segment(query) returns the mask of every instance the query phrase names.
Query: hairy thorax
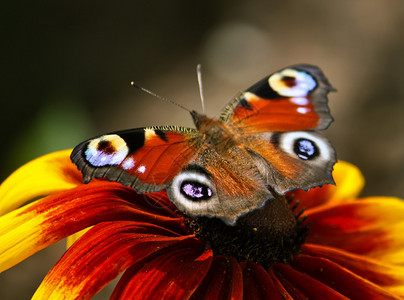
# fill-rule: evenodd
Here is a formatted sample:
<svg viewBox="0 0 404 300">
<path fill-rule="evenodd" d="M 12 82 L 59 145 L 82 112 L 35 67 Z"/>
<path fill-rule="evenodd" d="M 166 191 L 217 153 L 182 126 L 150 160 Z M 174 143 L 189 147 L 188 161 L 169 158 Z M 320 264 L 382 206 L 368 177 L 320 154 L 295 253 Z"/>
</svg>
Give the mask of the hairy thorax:
<svg viewBox="0 0 404 300">
<path fill-rule="evenodd" d="M 239 145 L 240 144 L 237 139 L 238 134 L 231 131 L 223 122 L 198 114 L 194 120 L 195 124 L 199 131 L 202 139 L 202 143 L 208 144 L 209 146 L 214 148 L 217 152 L 223 154 L 230 149 Z"/>
</svg>

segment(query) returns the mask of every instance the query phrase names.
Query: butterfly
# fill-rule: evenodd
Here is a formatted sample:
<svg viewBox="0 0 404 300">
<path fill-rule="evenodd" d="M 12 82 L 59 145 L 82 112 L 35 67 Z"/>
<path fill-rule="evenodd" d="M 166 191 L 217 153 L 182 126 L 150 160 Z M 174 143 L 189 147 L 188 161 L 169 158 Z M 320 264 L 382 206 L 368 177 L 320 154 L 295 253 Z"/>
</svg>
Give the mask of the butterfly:
<svg viewBox="0 0 404 300">
<path fill-rule="evenodd" d="M 131 187 L 138 193 L 158 192 L 165 189 L 170 199 L 178 209 L 190 216 L 218 217 L 228 225 L 234 225 L 240 216 L 263 206 L 265 202 L 294 189 L 306 189 L 334 182 L 332 176 L 332 170 L 336 160 L 335 150 L 328 139 L 318 131 L 327 128 L 333 120 L 329 112 L 327 94 L 333 89 L 319 68 L 309 65 L 294 65 L 280 70 L 264 78 L 234 98 L 224 109 L 218 119 L 210 118 L 195 111 L 190 112 L 196 128 L 188 128 L 176 126 L 155 126 L 119 131 L 99 136 L 83 142 L 74 148 L 70 158 L 82 173 L 84 182 L 88 182 L 94 178 L 105 178 Z"/>
</svg>

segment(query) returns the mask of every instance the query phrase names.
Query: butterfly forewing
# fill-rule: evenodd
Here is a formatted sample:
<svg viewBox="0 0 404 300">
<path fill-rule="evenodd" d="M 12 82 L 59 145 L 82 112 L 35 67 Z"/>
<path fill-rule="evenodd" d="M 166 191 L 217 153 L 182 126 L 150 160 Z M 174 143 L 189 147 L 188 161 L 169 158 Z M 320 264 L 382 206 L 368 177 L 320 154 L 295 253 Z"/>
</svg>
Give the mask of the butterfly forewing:
<svg viewBox="0 0 404 300">
<path fill-rule="evenodd" d="M 333 89 L 321 71 L 317 67 L 306 65 L 298 65 L 283 69 L 266 77 L 248 89 L 235 99 L 226 107 L 221 116 L 221 120 L 229 123 L 240 128 L 246 133 L 273 131 L 288 131 L 303 130 L 324 129 L 328 127 L 332 120 L 327 103 L 327 93 Z"/>
<path fill-rule="evenodd" d="M 81 143 L 73 151 L 71 157 L 73 161 L 83 173 L 84 178 L 87 182 L 94 178 L 107 178 L 108 180 L 120 182 L 125 185 L 132 186 L 138 193 L 149 192 L 162 190 L 171 182 L 173 178 L 188 162 L 195 154 L 195 145 L 198 136 L 196 130 L 178 127 L 152 127 L 148 128 L 141 128 L 117 132 L 100 136 Z"/>
</svg>

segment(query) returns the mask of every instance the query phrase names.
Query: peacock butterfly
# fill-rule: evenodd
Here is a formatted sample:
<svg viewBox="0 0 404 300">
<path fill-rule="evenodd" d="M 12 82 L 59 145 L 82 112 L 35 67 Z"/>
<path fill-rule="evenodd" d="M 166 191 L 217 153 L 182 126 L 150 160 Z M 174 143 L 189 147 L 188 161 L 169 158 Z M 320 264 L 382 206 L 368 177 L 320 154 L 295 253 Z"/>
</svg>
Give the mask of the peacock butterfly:
<svg viewBox="0 0 404 300">
<path fill-rule="evenodd" d="M 210 118 L 195 111 L 191 113 L 196 129 L 173 126 L 157 126 L 133 129 L 106 134 L 87 140 L 75 147 L 71 155 L 72 160 L 83 174 L 84 181 L 88 182 L 94 178 L 105 178 L 133 188 L 139 193 L 154 192 L 166 189 L 169 196 L 178 209 L 191 216 L 217 217 L 229 225 L 234 225 L 238 217 L 257 208 L 262 207 L 265 202 L 294 189 L 308 189 L 325 184 L 333 183 L 332 170 L 336 160 L 336 154 L 329 140 L 317 131 L 326 129 L 333 120 L 329 112 L 327 94 L 334 90 L 318 67 L 307 65 L 296 65 L 282 69 L 264 78 L 236 97 L 226 106 L 218 119 Z"/>
</svg>

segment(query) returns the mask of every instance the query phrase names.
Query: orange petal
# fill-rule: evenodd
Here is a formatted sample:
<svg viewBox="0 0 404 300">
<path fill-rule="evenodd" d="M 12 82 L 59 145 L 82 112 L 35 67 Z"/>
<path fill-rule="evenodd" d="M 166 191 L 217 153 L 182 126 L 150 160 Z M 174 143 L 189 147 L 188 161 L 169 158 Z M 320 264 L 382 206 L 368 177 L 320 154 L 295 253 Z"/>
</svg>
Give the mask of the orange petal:
<svg viewBox="0 0 404 300">
<path fill-rule="evenodd" d="M 365 181 L 363 176 L 359 169 L 355 166 L 347 162 L 339 161 L 334 167 L 333 175 L 336 185 L 330 187 L 330 197 L 327 202 L 334 204 L 341 203 L 349 201 L 358 197 L 364 187 Z"/>
<path fill-rule="evenodd" d="M 186 231 L 180 219 L 167 216 L 166 210 L 158 210 L 152 200 L 138 194 L 132 189 L 117 183 L 97 181 L 49 196 L 0 217 L 0 271 L 7 269 L 29 256 L 63 238 L 100 222 L 118 220 L 135 220 L 164 225 L 174 231 L 182 233 Z"/>
<path fill-rule="evenodd" d="M 47 275 L 34 295 L 33 299 L 89 299 L 127 268 L 156 252 L 185 240 L 195 240 L 193 236 L 177 236 L 167 229 L 156 225 L 131 221 L 101 222 L 92 228 L 68 250 Z"/>
<path fill-rule="evenodd" d="M 8 212 L 36 198 L 52 194 L 57 192 L 75 187 L 83 183 L 81 174 L 70 160 L 69 156 L 72 150 L 65 150 L 45 155 L 30 162 L 22 166 L 9 176 L 0 186 L 0 215 Z"/>
<path fill-rule="evenodd" d="M 66 242 L 66 247 L 67 249 L 71 247 L 74 243 L 86 233 L 91 227 L 88 227 L 67 237 Z"/>
<path fill-rule="evenodd" d="M 307 242 L 322 245 L 333 247 L 358 254 L 363 254 L 383 261 L 387 263 L 396 263 L 400 264 L 404 263 L 404 224 L 403 220 L 404 212 L 404 203 L 401 199 L 386 197 L 372 197 L 338 205 L 330 205 L 311 209 L 307 211 L 308 216 L 308 220 L 311 224 Z"/>
<path fill-rule="evenodd" d="M 302 253 L 313 257 L 317 257 L 327 259 L 333 262 L 359 276 L 369 281 L 386 289 L 392 293 L 404 298 L 404 267 L 395 265 L 388 264 L 384 262 L 367 257 L 350 253 L 342 250 L 330 247 L 311 244 L 306 244 L 302 246 Z"/>
<path fill-rule="evenodd" d="M 295 258 L 292 264 L 299 272 L 303 273 L 319 283 L 323 284 L 331 288 L 335 291 L 349 299 L 398 299 L 398 297 L 387 290 L 361 277 L 347 269 L 326 258 L 309 256 L 310 255 L 301 254 Z M 299 284 L 299 277 L 293 275 L 288 277 L 292 284 Z M 310 300 L 312 295 L 309 296 Z"/>
<path fill-rule="evenodd" d="M 44 237 L 42 236 L 41 231 L 42 227 L 41 225 L 46 219 L 44 216 L 36 214 L 35 212 L 25 213 L 23 212 L 33 206 L 33 203 L 23 208 L 0 217 L 0 272 L 1 272 L 13 266 L 34 253 L 42 249 L 47 246 L 42 247 Z"/>
<path fill-rule="evenodd" d="M 189 243 L 176 244 L 176 247 L 166 251 L 140 266 L 136 266 L 129 274 L 124 274 L 119 283 L 111 298 L 116 299 L 188 299 L 200 284 L 210 267 L 213 255 L 211 250 L 205 250 L 205 245 L 199 241 L 194 240 Z"/>
</svg>

